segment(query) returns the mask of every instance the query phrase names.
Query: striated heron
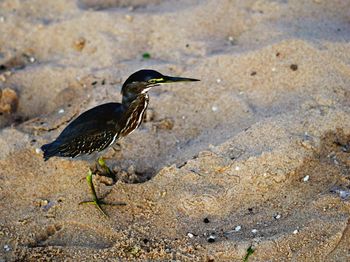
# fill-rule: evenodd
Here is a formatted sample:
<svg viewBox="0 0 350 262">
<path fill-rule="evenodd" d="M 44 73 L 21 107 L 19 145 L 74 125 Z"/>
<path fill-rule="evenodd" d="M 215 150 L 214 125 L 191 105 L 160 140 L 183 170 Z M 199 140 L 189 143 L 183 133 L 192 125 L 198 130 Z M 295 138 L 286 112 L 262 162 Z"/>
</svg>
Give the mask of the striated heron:
<svg viewBox="0 0 350 262">
<path fill-rule="evenodd" d="M 83 113 L 70 123 L 52 143 L 46 144 L 41 147 L 45 161 L 54 156 L 75 158 L 81 155 L 89 155 L 95 152 L 100 152 L 113 144 L 118 139 L 124 137 L 132 132 L 139 127 L 142 121 L 149 102 L 149 96 L 147 92 L 153 87 L 166 83 L 200 81 L 197 79 L 167 76 L 153 70 L 141 70 L 132 74 L 124 83 L 121 90 L 122 98 L 122 103 L 108 103 L 97 106 Z M 93 201 L 86 201 L 81 203 L 93 203 L 103 215 L 107 216 L 101 207 L 101 204 L 105 204 L 102 200 L 98 199 L 92 180 L 93 173 L 90 169 L 86 178 L 93 196 Z M 98 164 L 109 174 L 111 173 L 101 156 L 98 160 Z"/>
</svg>

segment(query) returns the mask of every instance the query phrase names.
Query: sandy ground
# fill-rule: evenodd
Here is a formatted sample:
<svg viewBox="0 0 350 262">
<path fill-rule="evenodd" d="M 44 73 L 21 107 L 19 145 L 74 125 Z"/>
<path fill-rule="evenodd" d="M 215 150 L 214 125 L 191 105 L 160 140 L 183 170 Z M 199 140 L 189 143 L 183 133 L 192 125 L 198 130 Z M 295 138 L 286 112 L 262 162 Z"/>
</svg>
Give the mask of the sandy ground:
<svg viewBox="0 0 350 262">
<path fill-rule="evenodd" d="M 152 261 L 240 261 L 253 250 L 248 261 L 350 261 L 350 43 L 350 2 L 346 0 L 273 0 L 177 0 L 125 0 L 27 1 L 1 0 L 0 5 L 0 197 L 0 261 L 106 261 L 129 260 Z M 98 193 L 111 203 L 124 202 L 126 206 L 108 206 L 104 208 L 111 218 L 105 219 L 93 206 L 79 206 L 78 202 L 91 198 L 85 178 L 89 162 L 54 158 L 45 163 L 36 148 L 53 140 L 72 119 L 85 110 L 101 103 L 120 100 L 120 85 L 130 74 L 142 68 L 152 68 L 169 75 L 199 78 L 201 82 L 156 87 L 150 93 L 150 106 L 146 120 L 141 128 L 106 152 L 106 158 L 120 180 L 115 184 L 100 175 L 95 180 Z M 151 58 L 142 57 L 147 52 Z"/>
</svg>

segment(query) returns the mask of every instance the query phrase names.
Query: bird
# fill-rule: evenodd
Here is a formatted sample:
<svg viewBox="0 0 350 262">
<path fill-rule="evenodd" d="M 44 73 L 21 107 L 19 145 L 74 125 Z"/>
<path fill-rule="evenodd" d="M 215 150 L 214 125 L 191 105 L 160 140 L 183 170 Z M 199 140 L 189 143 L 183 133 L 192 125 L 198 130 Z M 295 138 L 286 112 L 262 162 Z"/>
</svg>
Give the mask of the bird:
<svg viewBox="0 0 350 262">
<path fill-rule="evenodd" d="M 189 82 L 200 81 L 199 79 L 168 76 L 151 69 L 142 69 L 130 75 L 123 84 L 121 90 L 122 99 L 121 103 L 112 102 L 99 105 L 84 112 L 66 126 L 56 139 L 52 142 L 41 146 L 44 160 L 46 161 L 53 157 L 65 157 L 74 158 L 93 154 L 104 150 L 115 143 L 119 139 L 128 135 L 134 131 L 140 126 L 149 103 L 149 96 L 148 91 L 154 87 L 169 83 L 180 82 Z M 104 202 L 98 198 L 93 183 L 93 174 L 90 168 L 86 179 L 91 191 L 93 200 L 81 202 L 94 204 L 97 208 L 104 216 L 108 216 L 101 206 Z M 109 174 L 111 173 L 102 156 L 96 162 Z"/>
</svg>

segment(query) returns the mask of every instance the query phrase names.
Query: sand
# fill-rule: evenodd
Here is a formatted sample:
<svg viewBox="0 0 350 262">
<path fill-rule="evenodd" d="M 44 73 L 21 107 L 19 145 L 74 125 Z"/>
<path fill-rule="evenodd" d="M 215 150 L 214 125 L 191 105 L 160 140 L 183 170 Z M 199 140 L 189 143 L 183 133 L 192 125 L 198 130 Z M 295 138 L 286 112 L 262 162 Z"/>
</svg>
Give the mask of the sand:
<svg viewBox="0 0 350 262">
<path fill-rule="evenodd" d="M 249 253 L 248 261 L 349 261 L 350 253 L 350 66 L 350 1 L 214 0 L 145 1 L 141 0 L 96 0 L 24 1 L 2 0 L 0 4 L 0 198 L 0 261 L 241 261 Z M 106 152 L 107 162 L 119 178 L 116 183 L 101 176 L 94 178 L 98 193 L 111 203 L 124 202 L 126 206 L 104 206 L 110 218 L 106 220 L 94 207 L 77 204 L 91 197 L 85 178 L 90 163 L 86 161 L 54 158 L 44 163 L 38 147 L 56 138 L 68 122 L 87 109 L 102 103 L 121 100 L 120 85 L 129 75 L 142 68 L 151 68 L 169 75 L 198 78 L 201 82 L 161 86 L 150 91 L 150 105 L 146 120 L 139 129 Z"/>
</svg>

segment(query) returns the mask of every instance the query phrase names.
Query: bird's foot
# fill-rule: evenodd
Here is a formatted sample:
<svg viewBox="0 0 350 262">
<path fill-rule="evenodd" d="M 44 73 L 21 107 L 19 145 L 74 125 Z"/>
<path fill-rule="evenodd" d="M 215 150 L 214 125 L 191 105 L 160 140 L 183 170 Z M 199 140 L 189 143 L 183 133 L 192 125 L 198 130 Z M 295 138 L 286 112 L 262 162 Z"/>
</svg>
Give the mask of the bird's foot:
<svg viewBox="0 0 350 262">
<path fill-rule="evenodd" d="M 94 185 L 92 180 L 93 174 L 91 170 L 90 169 L 86 178 L 87 181 L 90 188 L 93 200 L 91 201 L 85 201 L 78 203 L 81 204 L 91 204 L 95 205 L 97 209 L 101 212 L 102 215 L 108 218 L 109 217 L 106 212 L 102 209 L 101 205 L 114 205 L 112 206 L 119 205 L 127 205 L 124 203 L 107 203 L 102 200 L 98 199 Z"/>
<path fill-rule="evenodd" d="M 86 179 L 91 191 L 93 199 L 92 201 L 85 201 L 78 203 L 81 204 L 94 204 L 101 213 L 106 217 L 108 217 L 107 213 L 104 212 L 101 206 L 102 203 L 103 205 L 103 201 L 99 200 L 97 196 L 95 188 L 93 184 L 92 178 L 93 174 L 91 170 L 89 170 L 88 174 L 86 177 Z"/>
</svg>

